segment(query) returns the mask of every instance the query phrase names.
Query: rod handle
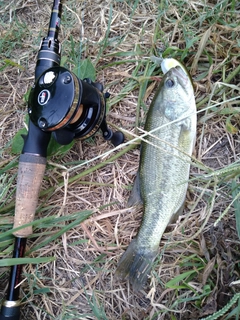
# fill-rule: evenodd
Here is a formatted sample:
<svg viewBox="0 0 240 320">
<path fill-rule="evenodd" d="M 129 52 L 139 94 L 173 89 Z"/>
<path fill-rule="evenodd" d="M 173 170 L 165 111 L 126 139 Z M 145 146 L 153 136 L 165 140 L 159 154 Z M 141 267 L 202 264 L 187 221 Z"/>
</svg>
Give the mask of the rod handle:
<svg viewBox="0 0 240 320">
<path fill-rule="evenodd" d="M 46 164 L 46 158 L 38 155 L 25 153 L 20 156 L 17 181 L 16 200 L 14 222 L 14 228 L 22 226 L 33 221 L 34 219 L 36 209 L 38 202 L 39 193 L 45 170 Z M 17 231 L 13 233 L 17 237 L 21 237 L 26 238 L 32 234 L 32 226 L 28 226 Z"/>
</svg>

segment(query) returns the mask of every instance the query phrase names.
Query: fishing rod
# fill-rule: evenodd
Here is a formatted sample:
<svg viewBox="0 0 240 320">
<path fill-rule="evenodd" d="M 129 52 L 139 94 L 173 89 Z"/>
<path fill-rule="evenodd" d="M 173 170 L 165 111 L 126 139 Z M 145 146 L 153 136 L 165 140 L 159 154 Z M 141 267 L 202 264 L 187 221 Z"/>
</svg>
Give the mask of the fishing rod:
<svg viewBox="0 0 240 320">
<path fill-rule="evenodd" d="M 124 136 L 122 132 L 113 132 L 106 123 L 106 100 L 109 96 L 101 83 L 94 82 L 87 78 L 82 80 L 66 68 L 60 66 L 61 56 L 61 46 L 58 39 L 62 10 L 62 0 L 54 0 L 49 25 L 47 37 L 43 38 L 38 54 L 35 72 L 35 82 L 31 90 L 28 101 L 29 126 L 27 135 L 24 139 L 24 146 L 19 160 L 14 221 L 14 228 L 23 227 L 14 233 L 15 241 L 13 253 L 13 258 L 20 258 L 24 257 L 27 239 L 32 233 L 32 226 L 25 226 L 33 221 L 37 206 L 39 193 L 47 162 L 47 149 L 51 136 L 60 144 L 65 145 L 77 138 L 83 140 L 93 135 L 101 128 L 104 140 L 110 140 L 115 147 L 124 141 Z M 11 269 L 6 297 L 2 304 L 0 312 L 0 320 L 20 320 L 20 286 L 22 270 L 22 265 L 13 265 Z"/>
</svg>

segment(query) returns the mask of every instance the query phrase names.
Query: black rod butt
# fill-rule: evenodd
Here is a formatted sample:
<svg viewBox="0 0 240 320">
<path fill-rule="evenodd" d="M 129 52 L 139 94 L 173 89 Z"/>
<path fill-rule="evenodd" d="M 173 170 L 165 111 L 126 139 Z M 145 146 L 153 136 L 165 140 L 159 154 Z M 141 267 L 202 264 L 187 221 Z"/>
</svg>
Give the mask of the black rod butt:
<svg viewBox="0 0 240 320">
<path fill-rule="evenodd" d="M 10 307 L 3 305 L 2 306 L 0 313 L 0 320 L 19 320 L 20 318 L 20 305 Z"/>
</svg>

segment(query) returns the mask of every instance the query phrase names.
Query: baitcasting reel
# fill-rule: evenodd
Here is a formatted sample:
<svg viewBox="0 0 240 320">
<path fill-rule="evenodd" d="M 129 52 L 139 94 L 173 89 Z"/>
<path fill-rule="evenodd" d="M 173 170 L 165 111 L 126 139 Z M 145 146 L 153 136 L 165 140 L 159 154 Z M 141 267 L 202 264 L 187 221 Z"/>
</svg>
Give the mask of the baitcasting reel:
<svg viewBox="0 0 240 320">
<path fill-rule="evenodd" d="M 73 73 L 64 67 L 56 66 L 48 69 L 41 74 L 36 81 L 30 93 L 28 104 L 28 113 L 33 124 L 45 132 L 51 132 L 56 141 L 60 144 L 65 145 L 70 143 L 74 138 L 85 139 L 95 134 L 100 129 L 102 130 L 104 139 L 112 142 L 115 147 L 124 141 L 124 136 L 122 132 L 114 132 L 107 126 L 105 118 L 106 114 L 106 99 L 110 95 L 107 93 L 103 94 L 103 88 L 102 84 L 87 79 L 81 80 Z"/>
</svg>

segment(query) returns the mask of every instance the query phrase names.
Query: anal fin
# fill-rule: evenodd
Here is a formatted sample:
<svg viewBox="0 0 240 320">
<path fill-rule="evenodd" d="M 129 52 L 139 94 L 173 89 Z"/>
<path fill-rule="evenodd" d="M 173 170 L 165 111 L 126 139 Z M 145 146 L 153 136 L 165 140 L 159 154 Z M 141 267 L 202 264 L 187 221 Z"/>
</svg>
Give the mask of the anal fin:
<svg viewBox="0 0 240 320">
<path fill-rule="evenodd" d="M 136 205 L 142 205 L 143 202 L 141 197 L 140 186 L 140 178 L 139 171 L 138 171 L 136 176 L 132 190 L 128 200 L 127 205 L 129 207 Z"/>
</svg>

